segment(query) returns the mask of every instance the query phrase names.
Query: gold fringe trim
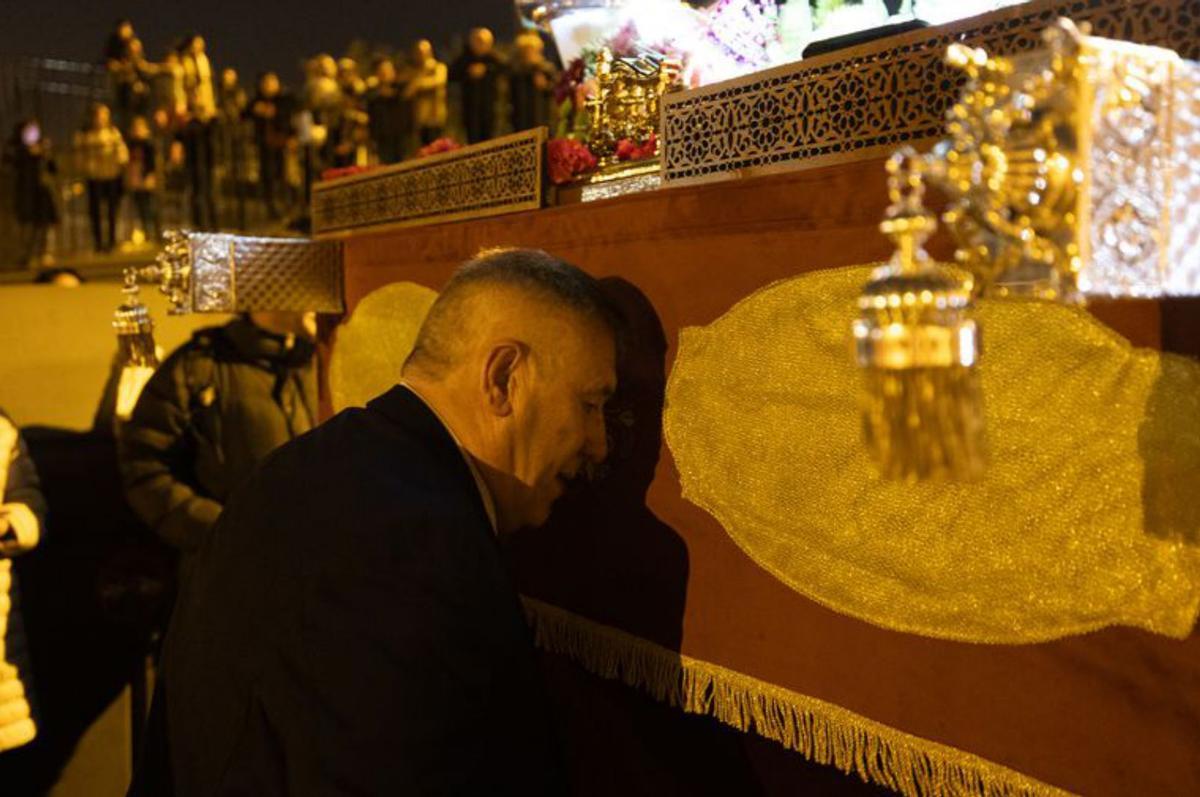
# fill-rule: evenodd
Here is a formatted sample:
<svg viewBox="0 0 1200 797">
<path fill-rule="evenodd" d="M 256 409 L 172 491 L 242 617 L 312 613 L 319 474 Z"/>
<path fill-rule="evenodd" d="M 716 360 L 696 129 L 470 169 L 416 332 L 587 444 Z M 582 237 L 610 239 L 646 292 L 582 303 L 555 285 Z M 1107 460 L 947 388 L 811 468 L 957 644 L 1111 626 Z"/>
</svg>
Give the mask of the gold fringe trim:
<svg viewBox="0 0 1200 797">
<path fill-rule="evenodd" d="M 595 622 L 550 605 L 522 596 L 536 646 L 547 652 L 567 656 L 595 675 L 625 683 L 685 712 L 708 715 L 742 732 L 752 732 L 777 742 L 815 762 L 828 765 L 910 797 L 933 795 L 978 795 L 982 797 L 1016 797 L 1070 794 L 1057 788 L 971 754 L 897 730 L 827 702 L 797 693 L 709 662 L 691 658 L 625 632 Z"/>
</svg>

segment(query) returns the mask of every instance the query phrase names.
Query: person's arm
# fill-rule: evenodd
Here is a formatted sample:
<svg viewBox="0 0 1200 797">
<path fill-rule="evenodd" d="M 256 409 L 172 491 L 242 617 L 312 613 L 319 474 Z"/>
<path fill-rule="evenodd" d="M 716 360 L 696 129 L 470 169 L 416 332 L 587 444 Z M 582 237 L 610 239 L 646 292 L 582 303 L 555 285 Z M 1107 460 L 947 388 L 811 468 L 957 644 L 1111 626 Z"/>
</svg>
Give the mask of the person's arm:
<svg viewBox="0 0 1200 797">
<path fill-rule="evenodd" d="M 184 551 L 198 548 L 223 508 L 217 501 L 199 494 L 182 478 L 190 467 L 194 452 L 189 433 L 191 422 L 191 401 L 186 376 L 186 353 L 180 351 L 168 358 L 147 383 L 130 419 L 118 429 L 118 455 L 121 474 L 127 500 L 137 516 L 168 543 Z"/>
<path fill-rule="evenodd" d="M 15 427 L 7 417 L 0 415 L 0 423 L 13 441 L 11 448 L 6 447 L 5 452 L 9 458 L 6 483 L 0 508 L 0 556 L 11 556 L 23 553 L 35 547 L 41 539 L 46 509 L 45 501 L 41 491 L 35 465 Z"/>
<path fill-rule="evenodd" d="M 121 166 L 127 165 L 129 161 L 129 152 L 125 141 L 119 129 L 114 128 L 114 132 L 116 136 L 116 150 L 118 162 Z"/>
<path fill-rule="evenodd" d="M 416 92 L 436 90 L 446 85 L 447 81 L 447 66 L 440 62 L 436 62 L 433 70 L 423 70 L 415 74 L 411 80 L 405 94 L 410 97 Z"/>
</svg>

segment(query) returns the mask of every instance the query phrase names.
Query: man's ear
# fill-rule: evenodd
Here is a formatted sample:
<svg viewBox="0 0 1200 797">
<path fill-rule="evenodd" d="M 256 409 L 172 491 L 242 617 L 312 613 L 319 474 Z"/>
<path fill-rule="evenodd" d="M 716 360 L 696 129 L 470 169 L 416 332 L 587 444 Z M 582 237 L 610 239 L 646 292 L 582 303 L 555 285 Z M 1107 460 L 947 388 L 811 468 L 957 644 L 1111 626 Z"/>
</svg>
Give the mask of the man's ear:
<svg viewBox="0 0 1200 797">
<path fill-rule="evenodd" d="M 491 348 L 485 361 L 483 375 L 483 387 L 487 404 L 493 413 L 500 417 L 506 417 L 513 412 L 513 394 L 518 382 L 517 377 L 527 359 L 527 346 L 516 340 L 504 340 L 497 343 Z"/>
</svg>

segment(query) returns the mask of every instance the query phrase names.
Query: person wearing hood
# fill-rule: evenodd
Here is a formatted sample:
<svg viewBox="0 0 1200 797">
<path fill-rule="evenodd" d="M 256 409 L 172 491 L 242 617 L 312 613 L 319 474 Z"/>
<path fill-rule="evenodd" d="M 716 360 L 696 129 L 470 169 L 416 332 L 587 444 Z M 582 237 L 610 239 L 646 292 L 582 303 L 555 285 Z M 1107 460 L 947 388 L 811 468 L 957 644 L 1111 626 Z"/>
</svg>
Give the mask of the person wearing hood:
<svg viewBox="0 0 1200 797">
<path fill-rule="evenodd" d="M 118 458 L 126 496 L 132 509 L 155 533 L 181 552 L 181 568 L 186 571 L 190 553 L 199 548 L 233 490 L 246 480 L 260 461 L 279 446 L 314 427 L 317 416 L 315 313 L 256 312 L 238 317 L 224 326 L 202 329 L 164 361 L 145 386 L 129 420 L 118 426 Z"/>
</svg>

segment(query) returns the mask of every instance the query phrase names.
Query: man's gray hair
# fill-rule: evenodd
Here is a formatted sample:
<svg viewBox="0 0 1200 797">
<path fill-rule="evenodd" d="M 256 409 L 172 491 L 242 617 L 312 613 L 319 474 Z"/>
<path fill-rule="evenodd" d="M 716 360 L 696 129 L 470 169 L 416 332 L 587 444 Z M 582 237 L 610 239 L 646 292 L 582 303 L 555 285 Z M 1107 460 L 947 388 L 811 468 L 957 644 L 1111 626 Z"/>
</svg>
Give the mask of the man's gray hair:
<svg viewBox="0 0 1200 797">
<path fill-rule="evenodd" d="M 489 286 L 503 286 L 516 288 L 557 307 L 567 309 L 604 326 L 617 338 L 619 325 L 617 319 L 597 280 L 578 268 L 542 250 L 513 248 L 485 250 L 458 269 L 430 308 L 413 348 L 404 365 L 404 371 L 411 366 L 435 375 L 454 363 L 455 342 L 459 339 L 466 319 L 464 315 L 466 301 L 477 289 Z"/>
</svg>

